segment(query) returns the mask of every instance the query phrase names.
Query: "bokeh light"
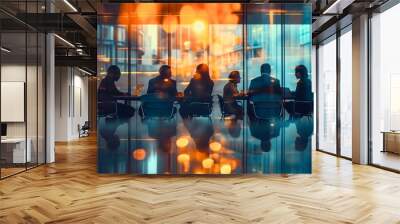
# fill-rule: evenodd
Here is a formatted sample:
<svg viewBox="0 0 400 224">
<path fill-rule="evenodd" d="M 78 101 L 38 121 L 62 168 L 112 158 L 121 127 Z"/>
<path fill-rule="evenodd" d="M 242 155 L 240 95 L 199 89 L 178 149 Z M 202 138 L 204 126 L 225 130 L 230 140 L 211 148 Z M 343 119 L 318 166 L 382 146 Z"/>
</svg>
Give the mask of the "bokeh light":
<svg viewBox="0 0 400 224">
<path fill-rule="evenodd" d="M 140 148 L 135 150 L 132 153 L 133 158 L 136 160 L 144 160 L 146 158 L 146 154 L 147 154 L 145 149 Z"/>
<path fill-rule="evenodd" d="M 211 142 L 209 145 L 209 146 L 211 150 L 212 151 L 217 153 L 218 152 L 221 150 L 222 146 L 219 142 Z"/>
<path fill-rule="evenodd" d="M 178 138 L 176 142 L 177 147 L 182 148 L 186 147 L 187 145 L 188 147 L 189 141 L 189 140 L 187 136 L 183 136 L 179 138 Z"/>
<path fill-rule="evenodd" d="M 203 168 L 208 169 L 210 169 L 214 164 L 214 160 L 210 158 L 206 158 L 208 159 L 204 159 L 202 162 L 202 164 Z"/>
<path fill-rule="evenodd" d="M 225 164 L 221 165 L 220 169 L 220 173 L 223 174 L 231 174 L 232 168 L 231 170 L 231 165 L 229 164 Z"/>
<path fill-rule="evenodd" d="M 193 28 L 196 33 L 201 33 L 205 30 L 206 26 L 205 22 L 201 20 L 196 20 L 193 24 Z"/>
<path fill-rule="evenodd" d="M 173 15 L 168 15 L 163 18 L 162 27 L 164 31 L 168 33 L 172 33 L 176 32 L 176 31 L 178 27 L 178 17 Z"/>
<path fill-rule="evenodd" d="M 180 163 L 184 164 L 189 162 L 190 160 L 190 155 L 185 153 L 178 155 L 177 159 L 179 163 Z"/>
</svg>

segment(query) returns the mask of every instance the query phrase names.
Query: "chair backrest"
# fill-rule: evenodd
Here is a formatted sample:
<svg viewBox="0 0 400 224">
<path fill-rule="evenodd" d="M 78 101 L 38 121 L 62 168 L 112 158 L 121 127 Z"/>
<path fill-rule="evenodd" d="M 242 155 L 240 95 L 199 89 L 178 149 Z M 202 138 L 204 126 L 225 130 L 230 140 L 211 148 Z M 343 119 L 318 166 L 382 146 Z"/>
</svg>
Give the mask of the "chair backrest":
<svg viewBox="0 0 400 224">
<path fill-rule="evenodd" d="M 295 101 L 294 112 L 297 114 L 302 115 L 306 115 L 308 116 L 313 114 L 314 105 L 313 101 Z"/>
<path fill-rule="evenodd" d="M 85 121 L 84 126 L 83 124 L 82 129 L 89 129 L 90 127 L 90 125 L 89 121 Z"/>
<path fill-rule="evenodd" d="M 143 113 L 145 117 L 171 117 L 173 112 L 174 104 L 174 100 L 169 98 L 161 98 L 153 97 L 149 96 L 151 97 L 142 97 L 141 100 L 142 103 L 141 106 L 143 110 Z"/>
<path fill-rule="evenodd" d="M 217 95 L 220 108 L 222 114 L 224 114 L 225 113 L 224 108 L 224 101 L 222 96 L 218 94 L 219 95 Z"/>
<path fill-rule="evenodd" d="M 203 117 L 207 117 L 211 115 L 212 109 L 212 102 L 191 102 L 190 105 L 190 110 L 189 114 L 192 116 L 196 117 L 197 116 Z"/>
<path fill-rule="evenodd" d="M 282 114 L 282 103 L 279 101 L 267 101 L 263 102 L 257 101 L 256 102 L 252 102 L 254 106 L 254 112 L 257 118 L 268 119 L 276 117 L 280 117 Z"/>
<path fill-rule="evenodd" d="M 99 117 L 104 117 L 110 115 L 115 115 L 117 112 L 117 107 L 115 102 L 98 102 L 97 113 Z"/>
</svg>

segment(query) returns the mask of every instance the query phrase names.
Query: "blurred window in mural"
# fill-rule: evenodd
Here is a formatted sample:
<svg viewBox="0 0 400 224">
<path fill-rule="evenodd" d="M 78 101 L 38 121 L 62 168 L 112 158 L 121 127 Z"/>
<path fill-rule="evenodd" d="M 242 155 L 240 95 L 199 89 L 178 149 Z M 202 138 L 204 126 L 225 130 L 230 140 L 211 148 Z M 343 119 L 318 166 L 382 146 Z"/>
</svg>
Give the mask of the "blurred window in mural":
<svg viewBox="0 0 400 224">
<path fill-rule="evenodd" d="M 111 4 L 101 4 L 98 20 L 98 132 L 98 172 L 103 173 L 163 174 L 233 174 L 256 173 L 311 173 L 311 137 L 313 133 L 313 94 L 311 90 L 311 5 L 305 4 L 180 3 L 131 3 Z"/>
</svg>

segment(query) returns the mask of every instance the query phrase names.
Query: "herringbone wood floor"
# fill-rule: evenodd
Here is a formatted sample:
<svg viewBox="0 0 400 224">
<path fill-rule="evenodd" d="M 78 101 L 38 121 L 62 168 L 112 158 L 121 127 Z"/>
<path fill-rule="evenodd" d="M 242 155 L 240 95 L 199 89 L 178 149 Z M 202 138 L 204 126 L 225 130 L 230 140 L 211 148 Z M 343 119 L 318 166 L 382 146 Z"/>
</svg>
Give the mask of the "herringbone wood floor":
<svg viewBox="0 0 400 224">
<path fill-rule="evenodd" d="M 43 166 L 19 175 L 0 181 L 0 223 L 179 223 L 386 223 L 400 223 L 400 175 L 384 171 L 373 167 L 353 165 L 350 162 L 317 152 L 313 156 L 313 175 L 273 176 L 198 177 L 146 177 L 97 175 L 96 170 L 96 143 L 94 138 L 87 138 L 80 141 L 57 145 L 57 163 Z"/>
</svg>

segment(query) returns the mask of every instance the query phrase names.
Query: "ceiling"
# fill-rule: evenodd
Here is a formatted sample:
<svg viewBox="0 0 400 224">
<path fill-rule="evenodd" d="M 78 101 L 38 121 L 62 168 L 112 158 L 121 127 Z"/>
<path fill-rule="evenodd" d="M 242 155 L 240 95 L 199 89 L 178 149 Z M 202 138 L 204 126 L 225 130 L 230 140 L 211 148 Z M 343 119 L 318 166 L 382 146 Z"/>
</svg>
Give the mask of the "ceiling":
<svg viewBox="0 0 400 224">
<path fill-rule="evenodd" d="M 54 32 L 62 38 L 56 38 L 56 56 L 60 59 L 55 61 L 60 65 L 67 64 L 68 60 L 73 62 L 80 66 L 79 62 L 82 61 L 81 66 L 94 71 L 96 70 L 96 43 L 97 9 L 99 3 L 134 2 L 126 0 L 47 0 L 47 5 L 45 0 L 0 0 L 0 24 L 3 33 L 10 33 L 4 36 L 5 40 L 11 45 L 14 40 L 13 47 L 18 48 L 18 45 L 24 46 L 20 39 L 15 34 L 19 32 L 27 30 L 30 32 Z M 327 31 L 345 17 L 350 17 L 383 4 L 387 0 L 290 0 L 282 1 L 272 0 L 266 2 L 294 2 L 311 3 L 313 7 L 313 34 L 314 44 L 321 36 L 328 35 Z M 190 0 L 178 0 L 177 2 L 190 2 Z M 165 0 L 155 0 L 155 2 L 169 2 Z M 254 3 L 266 1 L 254 1 L 244 1 Z M 74 45 L 74 47 L 62 40 L 63 39 Z M 224 2 L 232 2 L 232 0 L 227 0 Z M 28 47 L 28 55 L 30 51 Z"/>
</svg>

